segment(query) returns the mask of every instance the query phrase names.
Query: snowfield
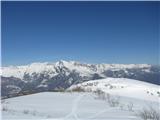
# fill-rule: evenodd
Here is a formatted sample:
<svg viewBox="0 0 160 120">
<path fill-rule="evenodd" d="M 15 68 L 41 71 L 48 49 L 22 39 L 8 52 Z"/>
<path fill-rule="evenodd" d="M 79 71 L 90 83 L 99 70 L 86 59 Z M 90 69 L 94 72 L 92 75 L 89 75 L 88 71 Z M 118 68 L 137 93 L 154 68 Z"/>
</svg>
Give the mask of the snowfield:
<svg viewBox="0 0 160 120">
<path fill-rule="evenodd" d="M 160 106 L 159 95 L 157 91 L 159 91 L 159 86 L 147 83 L 134 80 L 119 78 L 106 78 L 108 79 L 90 81 L 86 82 L 76 85 L 70 87 L 67 91 L 70 91 L 79 86 L 86 90 L 90 90 L 90 92 L 45 92 L 29 95 L 11 98 L 2 100 L 2 120 L 22 120 L 31 119 L 38 120 L 42 119 L 59 120 L 144 120 L 138 116 L 139 112 L 145 108 L 149 108 L 151 107 L 158 111 Z M 107 97 L 102 94 L 97 93 L 91 91 L 95 91 L 100 90 L 106 93 Z"/>
<path fill-rule="evenodd" d="M 149 104 L 157 108 L 159 104 L 155 102 L 146 101 L 140 100 L 135 99 L 125 98 L 124 97 L 120 99 L 122 106 L 123 104 L 123 109 L 117 106 L 118 107 L 110 107 L 105 101 L 98 99 L 97 100 L 95 95 L 90 93 L 69 93 L 43 92 L 45 93 L 40 93 L 36 94 L 13 98 L 5 100 L 2 107 L 6 108 L 7 110 L 2 111 L 2 120 L 15 120 L 34 119 L 34 120 L 38 119 L 42 119 L 63 120 L 114 120 L 142 120 L 136 116 L 136 112 L 129 111 L 126 105 L 132 102 L 134 105 L 133 110 L 138 111 L 143 106 L 145 106 Z"/>
<path fill-rule="evenodd" d="M 96 91 L 98 89 L 105 92 L 105 93 L 109 93 L 113 95 L 115 95 L 134 98 L 145 100 L 148 100 L 157 102 L 160 101 L 160 86 L 158 85 L 153 84 L 136 80 L 123 78 L 107 78 L 105 79 L 97 80 L 93 80 L 81 83 L 81 84 L 74 85 L 67 89 L 69 90 L 76 89 L 74 88 L 80 87 L 81 89 L 85 89 L 87 91 Z"/>
</svg>

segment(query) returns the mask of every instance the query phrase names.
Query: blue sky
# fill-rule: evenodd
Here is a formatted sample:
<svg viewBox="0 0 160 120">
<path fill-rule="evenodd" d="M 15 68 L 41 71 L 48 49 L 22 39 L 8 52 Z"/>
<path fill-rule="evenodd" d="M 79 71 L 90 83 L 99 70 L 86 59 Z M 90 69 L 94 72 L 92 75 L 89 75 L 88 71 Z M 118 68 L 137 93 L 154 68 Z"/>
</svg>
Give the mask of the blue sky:
<svg viewBox="0 0 160 120">
<path fill-rule="evenodd" d="M 16 65 L 27 64 L 33 62 L 55 61 L 63 59 L 64 60 L 73 60 L 91 63 L 141 63 L 158 64 L 158 23 L 159 25 L 158 16 L 158 7 L 160 4 L 157 2 L 26 2 L 23 1 L 19 2 L 2 2 L 2 65 L 6 66 L 9 65 Z"/>
</svg>

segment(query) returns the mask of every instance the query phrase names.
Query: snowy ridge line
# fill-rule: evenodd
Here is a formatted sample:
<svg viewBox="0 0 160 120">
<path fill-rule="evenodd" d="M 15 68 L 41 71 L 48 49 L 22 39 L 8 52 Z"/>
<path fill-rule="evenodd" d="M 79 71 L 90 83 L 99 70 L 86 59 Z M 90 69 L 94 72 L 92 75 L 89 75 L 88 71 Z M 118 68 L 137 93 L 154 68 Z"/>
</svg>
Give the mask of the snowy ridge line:
<svg viewBox="0 0 160 120">
<path fill-rule="evenodd" d="M 94 92 L 95 91 L 100 90 L 106 93 L 113 94 L 111 95 L 116 95 L 120 96 L 133 98 L 140 99 L 144 100 L 155 101 L 160 103 L 160 85 L 151 84 L 149 83 L 143 82 L 136 80 L 129 79 L 123 78 L 107 78 L 105 79 L 97 80 L 93 80 L 77 84 L 78 85 L 73 85 L 67 89 L 68 91 L 81 90 Z"/>
<path fill-rule="evenodd" d="M 148 67 L 149 68 L 152 66 L 148 64 L 91 64 L 81 63 L 73 61 L 66 61 L 63 60 L 53 63 L 46 62 L 42 63 L 33 63 L 28 65 L 20 66 L 16 66 L 2 67 L 1 70 L 2 68 L 1 76 L 8 77 L 12 76 L 23 79 L 24 74 L 28 74 L 31 75 L 35 73 L 39 73 L 46 72 L 52 76 L 53 74 L 53 76 L 57 74 L 56 68 L 61 68 L 65 67 L 69 69 L 70 71 L 75 70 L 79 71 L 79 72 L 84 74 L 87 73 L 87 74 L 94 73 L 100 73 L 104 71 L 105 70 L 109 69 L 116 70 L 123 69 L 140 68 L 145 68 L 146 72 Z"/>
</svg>

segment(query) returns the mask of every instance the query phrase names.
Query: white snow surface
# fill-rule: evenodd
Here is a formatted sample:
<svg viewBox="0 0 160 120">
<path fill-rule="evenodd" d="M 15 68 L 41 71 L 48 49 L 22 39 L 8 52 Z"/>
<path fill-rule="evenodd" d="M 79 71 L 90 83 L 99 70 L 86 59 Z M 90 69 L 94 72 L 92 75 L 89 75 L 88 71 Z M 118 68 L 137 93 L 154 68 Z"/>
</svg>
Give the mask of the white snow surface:
<svg viewBox="0 0 160 120">
<path fill-rule="evenodd" d="M 47 120 L 45 119 L 54 120 L 142 120 L 135 114 L 140 110 L 146 107 L 152 106 L 154 109 L 159 110 L 160 108 L 160 103 L 158 95 L 156 94 L 159 90 L 159 86 L 144 82 L 133 80 L 121 78 L 107 78 L 100 80 L 94 80 L 86 82 L 76 85 L 70 87 L 69 89 L 71 90 L 75 87 L 80 86 L 86 89 L 90 89 L 93 91 L 99 89 L 109 94 L 114 97 L 119 97 L 119 105 L 115 107 L 111 107 L 105 100 L 99 99 L 98 100 L 97 95 L 92 92 L 77 92 L 79 93 L 73 92 L 44 92 L 36 94 L 29 95 L 12 98 L 6 99 L 2 102 L 2 120 L 27 120 L 31 119 L 38 120 L 42 119 Z M 128 111 L 128 105 L 133 104 L 133 111 Z M 149 91 L 149 93 L 146 92 Z"/>
<path fill-rule="evenodd" d="M 68 90 L 71 90 L 77 87 L 80 87 L 86 90 L 91 91 L 101 90 L 107 93 L 109 93 L 113 95 L 116 95 L 121 96 L 134 98 L 138 99 L 147 100 L 153 101 L 160 102 L 160 95 L 156 93 L 159 92 L 160 92 L 160 86 L 158 85 L 153 84 L 136 80 L 132 79 L 122 78 L 104 78 L 106 79 L 93 80 L 81 83 L 76 85 L 72 85 Z"/>
<path fill-rule="evenodd" d="M 137 111 L 141 109 L 145 106 L 151 105 L 155 108 L 157 108 L 159 104 L 155 102 L 146 101 L 121 97 L 120 102 L 123 106 L 123 109 L 120 109 L 120 107 L 110 107 L 107 103 L 107 102 L 102 100 L 96 99 L 95 95 L 91 93 L 68 93 L 48 92 L 43 92 L 45 93 L 41 93 L 30 95 L 7 99 L 2 105 L 2 107 L 7 109 L 6 111 L 2 111 L 2 120 L 27 120 L 31 119 L 38 120 L 42 119 L 47 120 L 45 119 L 56 120 L 141 120 L 140 118 L 135 115 Z M 128 111 L 127 105 L 132 102 L 134 105 L 133 109 L 135 112 Z"/>
</svg>

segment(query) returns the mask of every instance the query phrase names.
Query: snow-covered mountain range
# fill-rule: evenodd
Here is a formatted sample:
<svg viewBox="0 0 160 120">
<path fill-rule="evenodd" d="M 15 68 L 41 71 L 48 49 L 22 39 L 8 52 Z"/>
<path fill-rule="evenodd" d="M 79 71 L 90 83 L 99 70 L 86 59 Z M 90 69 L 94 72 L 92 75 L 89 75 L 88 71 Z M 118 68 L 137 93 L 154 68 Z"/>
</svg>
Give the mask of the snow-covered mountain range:
<svg viewBox="0 0 160 120">
<path fill-rule="evenodd" d="M 2 96 L 4 97 L 8 96 L 8 97 L 17 95 L 18 94 L 37 92 L 44 91 L 50 91 L 66 89 L 72 85 L 80 83 L 91 80 L 100 79 L 109 77 L 118 78 L 127 78 L 139 80 L 148 82 L 156 84 L 160 84 L 159 82 L 160 72 L 160 66 L 151 65 L 145 64 L 91 64 L 81 63 L 73 61 L 64 61 L 62 60 L 55 63 L 47 63 L 49 62 L 41 63 L 33 63 L 28 65 L 22 66 L 15 66 L 3 67 L 1 68 L 2 72 L 1 76 L 2 92 Z"/>
</svg>

